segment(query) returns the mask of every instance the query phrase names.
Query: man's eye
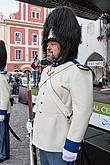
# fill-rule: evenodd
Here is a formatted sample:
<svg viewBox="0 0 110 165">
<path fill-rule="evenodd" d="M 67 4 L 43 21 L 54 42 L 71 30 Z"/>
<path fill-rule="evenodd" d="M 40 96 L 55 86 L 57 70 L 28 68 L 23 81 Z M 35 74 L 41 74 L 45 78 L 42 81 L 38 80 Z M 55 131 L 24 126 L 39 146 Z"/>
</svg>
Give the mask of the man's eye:
<svg viewBox="0 0 110 165">
<path fill-rule="evenodd" d="M 56 46 L 58 44 L 54 42 L 50 42 L 52 43 L 48 43 L 47 46 Z"/>
<path fill-rule="evenodd" d="M 55 43 L 51 43 L 52 46 L 57 44 Z"/>
</svg>

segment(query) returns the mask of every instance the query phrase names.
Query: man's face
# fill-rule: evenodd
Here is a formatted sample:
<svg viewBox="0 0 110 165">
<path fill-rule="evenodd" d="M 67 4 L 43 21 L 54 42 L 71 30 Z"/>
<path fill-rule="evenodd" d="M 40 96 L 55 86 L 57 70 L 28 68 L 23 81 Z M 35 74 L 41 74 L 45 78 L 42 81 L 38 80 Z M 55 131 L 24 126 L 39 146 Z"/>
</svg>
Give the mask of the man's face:
<svg viewBox="0 0 110 165">
<path fill-rule="evenodd" d="M 60 57 L 60 53 L 61 47 L 59 43 L 55 41 L 48 41 L 47 46 L 47 60 L 51 62 L 52 62 L 59 58 Z"/>
</svg>

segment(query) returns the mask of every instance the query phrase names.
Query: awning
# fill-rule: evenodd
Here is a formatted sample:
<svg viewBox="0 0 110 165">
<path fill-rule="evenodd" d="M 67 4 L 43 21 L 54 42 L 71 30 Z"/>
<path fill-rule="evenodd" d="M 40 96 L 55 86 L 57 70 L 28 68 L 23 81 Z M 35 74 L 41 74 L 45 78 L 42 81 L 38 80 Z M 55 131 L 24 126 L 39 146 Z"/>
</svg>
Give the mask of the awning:
<svg viewBox="0 0 110 165">
<path fill-rule="evenodd" d="M 17 0 L 20 1 L 36 5 L 41 6 L 47 7 L 49 8 L 53 8 L 60 5 L 64 5 L 69 6 L 73 8 L 77 15 L 77 16 L 93 20 L 97 20 L 102 14 L 107 13 L 109 16 L 110 14 L 110 0 Z"/>
</svg>

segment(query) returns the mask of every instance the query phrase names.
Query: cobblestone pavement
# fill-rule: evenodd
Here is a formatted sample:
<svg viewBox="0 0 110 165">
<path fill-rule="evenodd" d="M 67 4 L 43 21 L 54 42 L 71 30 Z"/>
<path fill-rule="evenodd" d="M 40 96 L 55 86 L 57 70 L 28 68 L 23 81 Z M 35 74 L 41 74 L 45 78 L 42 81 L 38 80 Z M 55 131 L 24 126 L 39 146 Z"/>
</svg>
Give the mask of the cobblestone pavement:
<svg viewBox="0 0 110 165">
<path fill-rule="evenodd" d="M 30 165 L 29 152 L 29 138 L 27 136 L 26 124 L 28 117 L 28 109 L 27 105 L 19 103 L 15 104 L 14 103 L 14 107 L 13 105 L 10 121 L 10 124 L 13 129 L 20 138 L 21 138 L 22 142 L 20 142 L 17 140 L 16 140 L 14 136 L 10 133 L 10 141 L 11 145 L 10 154 L 10 159 L 5 161 L 2 163 L 0 163 L 0 165 Z"/>
</svg>

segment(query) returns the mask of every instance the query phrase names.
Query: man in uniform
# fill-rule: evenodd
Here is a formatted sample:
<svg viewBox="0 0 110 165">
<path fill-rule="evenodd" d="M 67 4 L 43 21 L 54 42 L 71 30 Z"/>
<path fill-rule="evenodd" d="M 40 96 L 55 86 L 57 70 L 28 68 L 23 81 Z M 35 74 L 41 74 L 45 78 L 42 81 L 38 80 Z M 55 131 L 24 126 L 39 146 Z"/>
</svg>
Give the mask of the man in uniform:
<svg viewBox="0 0 110 165">
<path fill-rule="evenodd" d="M 81 30 L 77 20 L 74 13 L 72 9 L 67 7 L 58 7 L 49 14 L 44 25 L 43 38 L 43 50 L 46 54 L 47 58 L 51 63 L 51 65 L 46 67 L 43 71 L 41 76 L 41 80 L 39 86 L 39 92 L 37 102 L 34 108 L 36 112 L 33 129 L 33 143 L 38 149 L 39 147 L 41 165 L 67 165 L 68 163 L 76 160 L 80 145 L 86 131 L 92 111 L 93 95 L 92 73 L 89 68 L 79 64 L 80 63 L 76 60 L 78 52 L 78 48 L 80 43 L 81 34 Z"/>
<path fill-rule="evenodd" d="M 7 53 L 5 43 L 4 41 L 0 40 L 0 163 L 8 159 L 9 159 L 10 155 L 10 143 L 9 132 L 9 128 L 8 123 L 9 123 L 11 107 L 10 100 L 10 87 L 7 80 L 7 73 L 5 69 L 6 68 L 7 60 Z"/>
</svg>

